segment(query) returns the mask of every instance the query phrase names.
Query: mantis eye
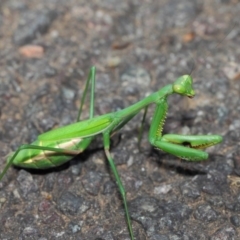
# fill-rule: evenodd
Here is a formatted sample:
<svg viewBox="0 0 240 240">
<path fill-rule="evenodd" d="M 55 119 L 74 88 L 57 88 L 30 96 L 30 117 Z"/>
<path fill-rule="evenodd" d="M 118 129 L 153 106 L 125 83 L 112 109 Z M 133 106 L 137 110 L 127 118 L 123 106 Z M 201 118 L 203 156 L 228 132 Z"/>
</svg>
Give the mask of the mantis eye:
<svg viewBox="0 0 240 240">
<path fill-rule="evenodd" d="M 185 87 L 183 85 L 175 84 L 173 86 L 173 90 L 174 92 L 179 94 L 184 95 L 185 91 Z"/>
</svg>

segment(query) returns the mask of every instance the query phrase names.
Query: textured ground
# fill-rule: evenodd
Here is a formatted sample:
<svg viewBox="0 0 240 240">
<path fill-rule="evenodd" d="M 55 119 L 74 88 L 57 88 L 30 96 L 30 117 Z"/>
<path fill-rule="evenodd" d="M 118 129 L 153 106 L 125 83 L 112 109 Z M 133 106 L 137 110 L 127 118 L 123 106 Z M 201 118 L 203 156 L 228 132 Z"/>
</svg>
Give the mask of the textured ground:
<svg viewBox="0 0 240 240">
<path fill-rule="evenodd" d="M 139 240 L 148 239 L 153 240 L 202 239 L 240 239 L 240 149 L 240 107 L 239 103 L 240 81 L 240 38 L 239 17 L 240 5 L 238 1 L 224 0 L 206 1 L 194 0 L 124 1 L 112 0 L 92 1 L 68 0 L 1 0 L 0 8 L 0 165 L 2 170 L 6 161 L 6 155 L 23 143 L 30 143 L 41 133 L 55 127 L 66 125 L 75 121 L 89 67 L 93 65 L 97 66 L 96 102 L 95 113 L 99 115 L 125 108 L 167 84 L 172 83 L 179 75 L 192 73 L 196 95 L 195 99 L 188 99 L 178 96 L 170 96 L 169 101 L 169 111 L 164 131 L 168 133 L 195 134 L 220 134 L 225 138 L 222 144 L 208 149 L 210 156 L 208 161 L 201 163 L 188 163 L 154 149 L 148 143 L 147 136 L 153 107 L 149 111 L 140 153 L 137 146 L 137 137 L 141 114 L 136 117 L 112 139 L 112 152 L 126 190 L 135 237 Z M 0 184 L 0 240 L 21 239 L 65 239 L 98 240 L 129 239 L 122 202 L 105 158 L 100 137 L 92 144 L 90 149 L 62 167 L 46 171 L 27 171 L 11 167 Z M 84 118 L 88 117 L 88 101 L 84 106 Z M 28 44 L 36 45 L 34 49 L 22 48 Z"/>
</svg>

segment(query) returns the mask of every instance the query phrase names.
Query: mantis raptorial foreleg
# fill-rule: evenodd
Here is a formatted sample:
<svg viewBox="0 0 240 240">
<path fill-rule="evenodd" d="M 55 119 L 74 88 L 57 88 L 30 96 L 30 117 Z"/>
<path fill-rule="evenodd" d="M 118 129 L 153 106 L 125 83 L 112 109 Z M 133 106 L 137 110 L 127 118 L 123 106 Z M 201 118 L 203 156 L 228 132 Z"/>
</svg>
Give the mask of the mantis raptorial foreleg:
<svg viewBox="0 0 240 240">
<path fill-rule="evenodd" d="M 218 135 L 184 135 L 170 134 L 162 135 L 162 131 L 164 123 L 168 108 L 167 99 L 162 99 L 157 105 L 155 111 L 154 116 L 152 120 L 151 127 L 149 133 L 149 140 L 152 145 L 166 152 L 188 161 L 200 161 L 207 160 L 208 156 L 208 153 L 197 149 L 203 149 L 214 145 L 222 141 L 222 137 Z"/>
</svg>

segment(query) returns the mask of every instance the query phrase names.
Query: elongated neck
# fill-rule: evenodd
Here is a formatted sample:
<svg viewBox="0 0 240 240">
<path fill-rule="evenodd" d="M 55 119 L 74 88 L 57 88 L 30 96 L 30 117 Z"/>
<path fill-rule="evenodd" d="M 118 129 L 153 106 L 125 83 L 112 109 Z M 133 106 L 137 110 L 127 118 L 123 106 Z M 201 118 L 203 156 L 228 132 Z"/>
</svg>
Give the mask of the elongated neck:
<svg viewBox="0 0 240 240">
<path fill-rule="evenodd" d="M 167 85 L 159 90 L 157 93 L 158 93 L 158 99 L 157 101 L 161 100 L 162 98 L 166 98 L 170 95 L 173 94 L 173 86 L 174 85 L 171 84 Z"/>
<path fill-rule="evenodd" d="M 124 109 L 119 111 L 122 114 L 119 114 L 123 117 L 128 116 L 132 114 L 135 114 L 147 106 L 152 103 L 158 103 L 161 99 L 166 98 L 171 94 L 173 93 L 172 87 L 171 83 L 170 85 L 167 85 L 156 92 L 143 99 L 136 103 Z"/>
</svg>

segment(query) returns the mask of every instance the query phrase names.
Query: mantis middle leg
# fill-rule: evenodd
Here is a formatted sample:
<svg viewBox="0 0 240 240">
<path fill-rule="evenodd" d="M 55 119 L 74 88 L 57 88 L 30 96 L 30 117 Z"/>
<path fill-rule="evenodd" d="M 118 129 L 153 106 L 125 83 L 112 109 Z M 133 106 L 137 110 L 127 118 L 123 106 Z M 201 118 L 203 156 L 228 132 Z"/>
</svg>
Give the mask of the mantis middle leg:
<svg viewBox="0 0 240 240">
<path fill-rule="evenodd" d="M 103 134 L 104 142 L 104 147 L 105 153 L 109 163 L 111 169 L 113 173 L 118 187 L 122 198 L 123 200 L 125 212 L 126 218 L 127 223 L 131 239 L 132 240 L 134 240 L 133 230 L 132 229 L 132 225 L 128 209 L 127 201 L 126 196 L 126 192 L 121 180 L 116 166 L 109 150 L 110 148 L 110 136 L 109 132 Z"/>
</svg>

